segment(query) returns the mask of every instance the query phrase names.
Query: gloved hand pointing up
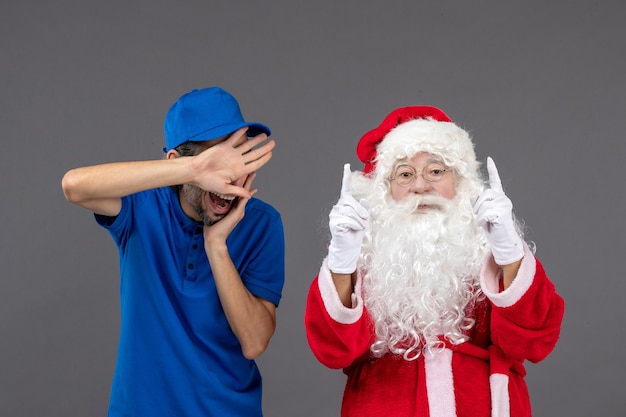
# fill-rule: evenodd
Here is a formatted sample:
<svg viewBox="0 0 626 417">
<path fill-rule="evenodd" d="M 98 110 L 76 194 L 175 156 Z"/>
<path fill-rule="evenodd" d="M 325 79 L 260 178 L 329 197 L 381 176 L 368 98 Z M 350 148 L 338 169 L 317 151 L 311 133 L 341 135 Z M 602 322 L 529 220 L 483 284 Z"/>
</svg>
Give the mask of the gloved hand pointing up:
<svg viewBox="0 0 626 417">
<path fill-rule="evenodd" d="M 502 266 L 511 264 L 521 259 L 525 253 L 521 239 L 515 228 L 512 211 L 513 206 L 511 201 L 504 193 L 498 171 L 493 160 L 489 157 L 487 160 L 487 166 L 490 188 L 484 191 L 481 195 L 475 202 L 473 207 L 477 222 L 479 226 L 483 227 L 486 232 L 486 237 L 490 245 L 495 260 L 498 265 Z"/>
<path fill-rule="evenodd" d="M 350 164 L 344 164 L 342 185 L 340 197 L 337 203 L 332 209 L 329 215 L 329 227 L 331 234 L 328 257 L 328 267 L 332 272 L 342 274 L 351 274 L 355 272 L 365 231 L 369 224 L 369 213 L 366 206 L 367 202 L 363 200 L 357 202 L 352 195 Z"/>
</svg>

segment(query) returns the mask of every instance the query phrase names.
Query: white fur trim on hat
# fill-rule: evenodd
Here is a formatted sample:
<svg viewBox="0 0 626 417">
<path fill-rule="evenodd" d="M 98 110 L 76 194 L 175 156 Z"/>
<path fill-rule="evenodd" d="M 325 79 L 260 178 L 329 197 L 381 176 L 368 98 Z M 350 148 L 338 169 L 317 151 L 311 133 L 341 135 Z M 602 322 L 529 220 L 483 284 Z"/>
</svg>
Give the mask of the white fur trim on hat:
<svg viewBox="0 0 626 417">
<path fill-rule="evenodd" d="M 403 123 L 391 130 L 377 147 L 376 161 L 377 165 L 376 171 L 389 175 L 398 160 L 412 157 L 420 152 L 426 152 L 441 157 L 446 165 L 452 167 L 463 177 L 473 176 L 478 167 L 474 150 L 473 144 L 468 133 L 453 123 L 436 121 L 431 119 L 415 119 Z"/>
</svg>

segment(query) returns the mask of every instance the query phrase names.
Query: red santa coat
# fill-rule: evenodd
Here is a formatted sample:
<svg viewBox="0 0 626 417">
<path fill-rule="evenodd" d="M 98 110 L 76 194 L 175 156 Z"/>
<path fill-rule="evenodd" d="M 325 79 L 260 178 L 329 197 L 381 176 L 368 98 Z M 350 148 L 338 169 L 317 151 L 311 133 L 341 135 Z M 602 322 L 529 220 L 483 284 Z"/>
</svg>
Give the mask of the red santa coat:
<svg viewBox="0 0 626 417">
<path fill-rule="evenodd" d="M 353 295 L 353 308 L 347 308 L 341 303 L 325 260 L 318 275 L 310 287 L 305 314 L 306 335 L 313 353 L 322 364 L 334 369 L 343 369 L 347 377 L 341 412 L 341 417 L 435 417 L 531 417 L 531 409 L 528 391 L 524 380 L 525 372 L 523 361 L 539 362 L 551 352 L 558 340 L 565 304 L 549 280 L 541 264 L 527 248 L 517 276 L 506 292 L 500 289 L 500 270 L 491 257 L 486 262 L 481 272 L 480 283 L 486 297 L 473 313 L 476 322 L 469 334 L 470 341 L 454 346 L 447 342 L 444 351 L 434 355 L 421 355 L 417 360 L 407 361 L 396 355 L 387 355 L 378 359 L 372 357 L 369 349 L 374 340 L 372 321 L 360 295 L 360 276 Z"/>
</svg>

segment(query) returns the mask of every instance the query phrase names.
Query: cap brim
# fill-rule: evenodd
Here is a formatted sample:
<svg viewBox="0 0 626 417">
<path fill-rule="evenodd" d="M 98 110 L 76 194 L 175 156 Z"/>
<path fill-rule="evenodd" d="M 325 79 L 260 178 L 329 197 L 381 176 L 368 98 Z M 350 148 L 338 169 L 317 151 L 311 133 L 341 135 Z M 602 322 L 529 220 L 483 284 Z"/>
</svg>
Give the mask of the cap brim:
<svg viewBox="0 0 626 417">
<path fill-rule="evenodd" d="M 218 126 L 188 139 L 190 141 L 204 141 L 217 139 L 229 135 L 242 128 L 248 126 L 248 136 L 256 136 L 262 133 L 264 133 L 270 136 L 272 131 L 266 125 L 255 122 L 250 122 L 248 123 L 237 123 Z"/>
<path fill-rule="evenodd" d="M 198 142 L 199 141 L 208 141 L 217 139 L 229 135 L 242 128 L 247 126 L 249 128 L 247 134 L 248 136 L 253 137 L 263 133 L 267 134 L 269 136 L 271 135 L 271 131 L 269 127 L 261 123 L 255 122 L 250 122 L 246 123 L 234 123 L 218 126 L 189 138 L 188 139 L 174 146 L 162 148 L 164 152 L 171 150 L 183 143 L 190 141 Z"/>
</svg>

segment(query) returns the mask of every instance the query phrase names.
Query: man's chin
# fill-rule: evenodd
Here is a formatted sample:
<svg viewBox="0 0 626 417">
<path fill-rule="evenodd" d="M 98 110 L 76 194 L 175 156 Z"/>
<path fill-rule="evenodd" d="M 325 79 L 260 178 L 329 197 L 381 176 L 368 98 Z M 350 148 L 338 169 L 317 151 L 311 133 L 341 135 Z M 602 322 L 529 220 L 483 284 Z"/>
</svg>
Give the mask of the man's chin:
<svg viewBox="0 0 626 417">
<path fill-rule="evenodd" d="M 210 215 L 209 216 L 206 212 L 201 215 L 201 220 L 203 224 L 207 226 L 211 226 L 217 223 L 224 218 L 227 214 L 219 214 L 219 215 L 214 213 Z"/>
</svg>

